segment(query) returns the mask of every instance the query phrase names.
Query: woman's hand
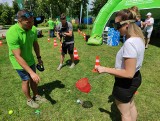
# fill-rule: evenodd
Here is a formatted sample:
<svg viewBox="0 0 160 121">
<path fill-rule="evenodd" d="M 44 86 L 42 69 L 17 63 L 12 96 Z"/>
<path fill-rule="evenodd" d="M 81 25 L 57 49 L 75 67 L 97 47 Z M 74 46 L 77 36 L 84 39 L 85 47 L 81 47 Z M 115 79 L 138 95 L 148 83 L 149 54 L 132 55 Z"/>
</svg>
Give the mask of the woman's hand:
<svg viewBox="0 0 160 121">
<path fill-rule="evenodd" d="M 99 73 L 103 73 L 107 72 L 107 67 L 99 66 L 96 68 Z"/>
</svg>

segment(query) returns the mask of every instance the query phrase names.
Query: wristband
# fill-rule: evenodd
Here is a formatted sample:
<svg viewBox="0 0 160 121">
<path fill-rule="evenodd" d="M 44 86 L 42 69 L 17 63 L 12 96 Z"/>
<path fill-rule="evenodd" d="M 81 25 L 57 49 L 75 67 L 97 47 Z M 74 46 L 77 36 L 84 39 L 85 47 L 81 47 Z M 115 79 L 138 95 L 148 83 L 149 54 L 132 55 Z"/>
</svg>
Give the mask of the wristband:
<svg viewBox="0 0 160 121">
<path fill-rule="evenodd" d="M 41 59 L 41 56 L 38 56 L 37 59 Z"/>
</svg>

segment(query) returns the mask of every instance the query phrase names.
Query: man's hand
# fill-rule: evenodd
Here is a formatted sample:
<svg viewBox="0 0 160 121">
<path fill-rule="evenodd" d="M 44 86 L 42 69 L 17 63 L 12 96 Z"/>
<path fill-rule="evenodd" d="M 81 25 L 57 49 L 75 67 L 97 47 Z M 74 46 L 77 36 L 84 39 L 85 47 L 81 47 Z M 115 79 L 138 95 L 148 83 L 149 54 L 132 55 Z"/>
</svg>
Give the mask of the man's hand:
<svg viewBox="0 0 160 121">
<path fill-rule="evenodd" d="M 40 77 L 34 72 L 32 73 L 30 73 L 30 75 L 33 81 L 37 84 L 39 83 L 40 79 Z"/>
</svg>

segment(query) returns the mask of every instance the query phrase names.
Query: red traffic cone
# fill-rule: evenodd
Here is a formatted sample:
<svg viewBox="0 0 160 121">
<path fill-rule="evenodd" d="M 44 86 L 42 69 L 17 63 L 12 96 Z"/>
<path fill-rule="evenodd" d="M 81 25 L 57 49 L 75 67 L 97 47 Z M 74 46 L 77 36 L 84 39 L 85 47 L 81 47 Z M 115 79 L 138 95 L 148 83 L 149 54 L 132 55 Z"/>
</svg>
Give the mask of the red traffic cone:
<svg viewBox="0 0 160 121">
<path fill-rule="evenodd" d="M 97 72 L 96 68 L 99 66 L 100 66 L 99 56 L 96 56 L 96 60 L 94 70 L 93 68 L 92 72 Z"/>
<path fill-rule="evenodd" d="M 86 34 L 84 32 L 83 36 L 85 41 L 86 41 Z"/>
<path fill-rule="evenodd" d="M 91 89 L 91 86 L 89 82 L 88 78 L 82 78 L 76 82 L 76 85 L 75 85 L 78 90 L 82 92 L 89 93 Z"/>
<path fill-rule="evenodd" d="M 82 31 L 80 32 L 83 37 L 83 32 Z"/>
<path fill-rule="evenodd" d="M 0 46 L 4 45 L 3 44 L 2 40 L 1 42 L 0 40 Z"/>
<path fill-rule="evenodd" d="M 74 60 L 79 60 L 79 58 L 78 53 L 76 48 L 74 48 Z"/>
<path fill-rule="evenodd" d="M 54 47 L 59 45 L 57 43 L 56 41 L 56 38 L 54 38 Z"/>
<path fill-rule="evenodd" d="M 50 42 L 50 38 L 48 38 L 48 42 Z"/>
</svg>

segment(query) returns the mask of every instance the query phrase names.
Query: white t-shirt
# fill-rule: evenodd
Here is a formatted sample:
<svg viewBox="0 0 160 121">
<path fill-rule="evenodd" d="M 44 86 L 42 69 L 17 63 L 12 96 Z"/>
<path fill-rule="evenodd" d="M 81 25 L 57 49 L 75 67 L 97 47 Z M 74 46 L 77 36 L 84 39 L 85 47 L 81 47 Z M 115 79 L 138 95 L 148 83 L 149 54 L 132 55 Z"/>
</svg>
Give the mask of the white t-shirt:
<svg viewBox="0 0 160 121">
<path fill-rule="evenodd" d="M 153 25 L 147 25 L 145 29 L 146 29 L 147 32 L 152 32 L 153 30 L 154 19 L 153 18 L 149 18 L 148 20 L 148 18 L 144 21 L 147 23 L 151 23 Z"/>
<path fill-rule="evenodd" d="M 116 56 L 115 68 L 118 69 L 124 69 L 124 58 L 136 58 L 137 61 L 136 66 L 136 73 L 141 68 L 144 56 L 145 46 L 144 42 L 143 41 L 140 37 L 132 37 L 128 39 L 127 39 L 124 44 L 118 52 Z"/>
</svg>

